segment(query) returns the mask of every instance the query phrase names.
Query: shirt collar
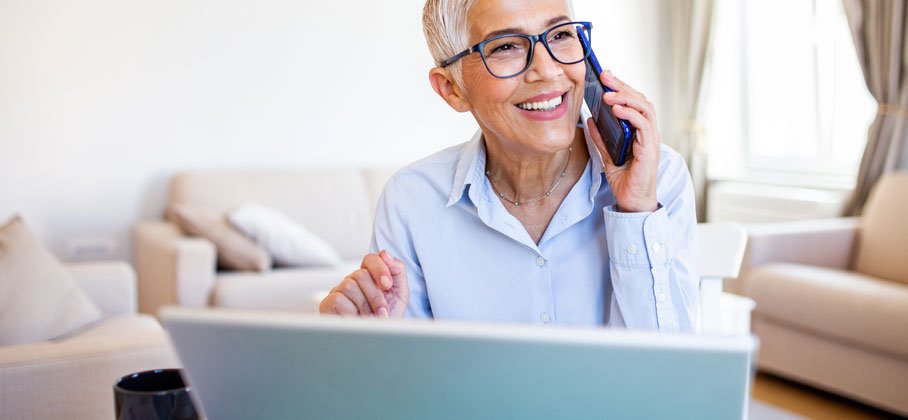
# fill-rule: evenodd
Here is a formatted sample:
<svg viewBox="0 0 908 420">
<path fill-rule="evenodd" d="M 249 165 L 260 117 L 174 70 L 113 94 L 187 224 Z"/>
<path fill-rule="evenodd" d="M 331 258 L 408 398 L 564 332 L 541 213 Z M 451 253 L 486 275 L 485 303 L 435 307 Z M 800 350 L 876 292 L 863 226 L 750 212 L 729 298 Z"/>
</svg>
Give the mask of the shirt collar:
<svg viewBox="0 0 908 420">
<path fill-rule="evenodd" d="M 446 207 L 450 207 L 460 201 L 466 192 L 468 186 L 473 185 L 477 187 L 486 185 L 485 177 L 486 151 L 481 130 L 477 130 L 473 137 L 465 146 L 459 157 L 455 171 L 452 189 Z M 600 175 L 593 177 L 590 192 L 590 199 L 593 200 L 601 187 L 604 180 L 604 163 L 590 136 L 586 121 L 590 116 L 586 108 L 582 108 L 580 121 L 577 126 L 582 127 L 591 160 L 592 175 Z"/>
<path fill-rule="evenodd" d="M 485 167 L 486 155 L 482 133 L 481 129 L 478 129 L 470 141 L 466 144 L 459 157 L 454 176 L 454 180 L 451 193 L 448 201 L 445 207 L 450 207 L 461 200 L 468 186 L 481 181 L 481 177 Z M 479 171 L 479 177 L 476 176 Z"/>
<path fill-rule="evenodd" d="M 590 195 L 590 199 L 594 200 L 596 195 L 606 180 L 604 164 L 603 160 L 591 137 L 586 121 L 591 117 L 585 106 L 581 110 L 581 116 L 579 125 L 582 126 L 591 162 L 591 169 L 593 177 L 591 185 Z"/>
</svg>

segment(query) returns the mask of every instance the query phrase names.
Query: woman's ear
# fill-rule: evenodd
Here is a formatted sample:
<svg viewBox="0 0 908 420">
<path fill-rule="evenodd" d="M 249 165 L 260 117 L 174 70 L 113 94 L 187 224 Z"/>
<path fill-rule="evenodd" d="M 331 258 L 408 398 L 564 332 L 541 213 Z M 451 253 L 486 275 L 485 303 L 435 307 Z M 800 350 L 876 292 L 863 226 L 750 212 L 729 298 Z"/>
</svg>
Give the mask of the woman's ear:
<svg viewBox="0 0 908 420">
<path fill-rule="evenodd" d="M 464 95 L 462 90 L 452 78 L 449 71 L 441 67 L 433 67 L 429 73 L 430 83 L 437 94 L 443 99 L 454 109 L 459 112 L 465 112 L 470 111 L 471 107 Z"/>
</svg>

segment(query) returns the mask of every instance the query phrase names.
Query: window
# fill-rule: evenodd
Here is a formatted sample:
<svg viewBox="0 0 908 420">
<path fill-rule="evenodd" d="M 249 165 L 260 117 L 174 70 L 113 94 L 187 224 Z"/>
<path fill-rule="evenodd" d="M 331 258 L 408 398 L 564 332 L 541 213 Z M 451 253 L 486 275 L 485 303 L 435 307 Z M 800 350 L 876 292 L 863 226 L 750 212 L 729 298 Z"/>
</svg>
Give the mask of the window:
<svg viewBox="0 0 908 420">
<path fill-rule="evenodd" d="M 735 178 L 764 179 L 789 184 L 830 184 L 847 185 L 853 183 L 866 140 L 867 130 L 876 110 L 876 103 L 867 90 L 854 49 L 841 1 L 817 0 L 718 0 L 709 67 L 705 82 L 703 118 L 710 159 L 708 171 L 711 178 Z"/>
</svg>

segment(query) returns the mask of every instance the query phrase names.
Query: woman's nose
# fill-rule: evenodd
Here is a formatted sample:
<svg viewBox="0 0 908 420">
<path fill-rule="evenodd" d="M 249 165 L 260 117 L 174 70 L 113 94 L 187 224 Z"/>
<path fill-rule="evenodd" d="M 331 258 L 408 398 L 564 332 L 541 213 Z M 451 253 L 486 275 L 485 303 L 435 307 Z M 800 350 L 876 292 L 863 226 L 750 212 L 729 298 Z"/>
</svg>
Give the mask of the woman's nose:
<svg viewBox="0 0 908 420">
<path fill-rule="evenodd" d="M 562 67 L 563 65 L 554 59 L 547 49 L 539 42 L 535 50 L 528 71 L 527 69 L 526 81 L 543 80 L 548 80 L 553 79 L 561 75 L 564 71 Z"/>
</svg>

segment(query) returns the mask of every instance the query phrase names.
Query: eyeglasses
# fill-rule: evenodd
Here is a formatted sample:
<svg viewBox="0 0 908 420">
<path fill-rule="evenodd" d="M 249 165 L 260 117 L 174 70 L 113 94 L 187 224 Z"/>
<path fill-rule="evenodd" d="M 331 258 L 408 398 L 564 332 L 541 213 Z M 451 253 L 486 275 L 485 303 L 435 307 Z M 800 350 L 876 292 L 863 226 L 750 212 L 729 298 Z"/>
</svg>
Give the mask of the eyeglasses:
<svg viewBox="0 0 908 420">
<path fill-rule="evenodd" d="M 537 42 L 541 42 L 554 60 L 565 65 L 578 63 L 587 58 L 590 53 L 590 49 L 586 42 L 580 40 L 579 32 L 583 31 L 586 39 L 589 40 L 592 27 L 591 22 L 567 22 L 555 26 L 538 35 L 514 34 L 505 34 L 492 37 L 477 44 L 442 62 L 440 67 L 446 67 L 474 52 L 479 52 L 486 68 L 495 78 L 510 78 L 521 74 L 527 70 L 532 62 L 534 48 Z"/>
</svg>

